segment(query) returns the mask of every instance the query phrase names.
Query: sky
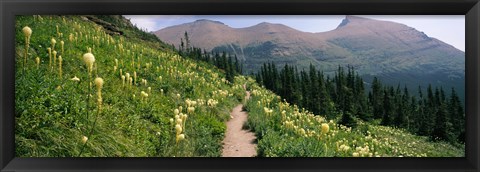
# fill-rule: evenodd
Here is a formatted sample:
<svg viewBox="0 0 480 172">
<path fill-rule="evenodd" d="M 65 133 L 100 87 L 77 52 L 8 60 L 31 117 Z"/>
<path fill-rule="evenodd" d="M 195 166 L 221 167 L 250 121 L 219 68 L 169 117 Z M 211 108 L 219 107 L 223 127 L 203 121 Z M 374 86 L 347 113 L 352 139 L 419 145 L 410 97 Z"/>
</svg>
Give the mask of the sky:
<svg viewBox="0 0 480 172">
<path fill-rule="evenodd" d="M 345 15 L 287 15 L 289 16 L 279 15 L 262 16 L 254 15 L 124 15 L 140 28 L 150 31 L 156 31 L 166 27 L 192 22 L 201 19 L 207 19 L 221 22 L 233 28 L 240 28 L 249 27 L 264 22 L 283 24 L 298 30 L 306 32 L 323 32 L 335 29 L 345 17 Z M 465 51 L 465 15 L 357 15 L 357 16 L 380 20 L 390 21 L 404 24 L 423 32 L 429 36 L 436 38 L 453 46 L 462 51 Z"/>
</svg>

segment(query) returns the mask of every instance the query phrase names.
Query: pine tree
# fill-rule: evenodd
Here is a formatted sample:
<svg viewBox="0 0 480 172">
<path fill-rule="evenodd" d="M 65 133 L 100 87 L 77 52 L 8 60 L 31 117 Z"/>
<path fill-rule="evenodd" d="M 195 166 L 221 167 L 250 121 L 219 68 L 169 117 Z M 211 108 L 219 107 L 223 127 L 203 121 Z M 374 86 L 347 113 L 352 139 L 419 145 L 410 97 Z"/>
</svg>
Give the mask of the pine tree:
<svg viewBox="0 0 480 172">
<path fill-rule="evenodd" d="M 409 98 L 407 94 L 408 94 L 408 91 L 406 91 L 406 87 L 404 88 L 404 92 L 403 96 L 400 92 L 399 85 L 397 88 L 396 99 L 397 103 L 396 114 L 394 122 L 394 125 L 397 127 L 403 128 L 405 127 L 406 119 L 406 111 L 408 104 Z"/>
<path fill-rule="evenodd" d="M 324 76 L 322 72 L 319 72 L 318 75 L 319 95 L 320 113 L 321 114 L 325 115 L 326 114 L 333 114 L 334 112 L 334 107 L 333 103 L 330 98 L 327 92 L 327 84 L 323 76 Z"/>
<path fill-rule="evenodd" d="M 450 120 L 453 125 L 452 126 L 452 133 L 453 138 L 460 142 L 465 142 L 465 118 L 463 108 L 460 101 L 458 96 L 454 88 L 452 87 L 450 98 L 448 104 L 448 115 Z"/>
<path fill-rule="evenodd" d="M 372 100 L 371 100 L 374 118 L 377 119 L 378 119 L 382 118 L 383 114 L 383 110 L 384 112 L 382 105 L 384 94 L 382 90 L 382 86 L 380 82 L 377 77 L 374 77 L 372 84 Z"/>
<path fill-rule="evenodd" d="M 392 97 L 394 90 L 393 92 L 393 87 L 390 87 L 390 89 L 385 88 L 384 91 L 384 96 L 383 101 L 384 99 L 383 110 L 383 114 L 382 123 L 380 124 L 387 126 L 391 125 L 391 116 L 393 112 Z"/>
<path fill-rule="evenodd" d="M 352 117 L 351 113 L 347 111 L 343 114 L 341 119 L 339 123 L 345 126 L 355 128 L 357 125 L 356 120 Z"/>
<path fill-rule="evenodd" d="M 308 88 L 309 82 L 307 75 L 308 74 L 304 71 L 302 71 L 300 72 L 301 78 L 301 91 L 302 99 L 299 106 L 304 107 L 308 106 L 309 100 L 308 101 L 309 96 L 309 92 Z"/>
<path fill-rule="evenodd" d="M 190 49 L 191 51 L 190 46 L 190 42 L 189 37 L 187 32 L 185 30 L 184 34 L 185 42 L 185 47 L 184 52 L 185 50 L 186 54 L 189 54 L 191 52 Z"/>
<path fill-rule="evenodd" d="M 315 67 L 311 64 L 310 63 L 309 76 L 309 87 L 308 91 L 311 92 L 307 95 L 309 96 L 308 101 L 309 99 L 308 108 L 308 109 L 314 113 L 314 114 L 318 114 L 320 112 L 319 101 L 319 90 L 317 74 Z"/>
<path fill-rule="evenodd" d="M 435 123 L 432 135 L 431 135 L 434 140 L 440 140 L 451 141 L 452 139 L 451 126 L 452 126 L 450 122 L 448 122 L 447 117 L 447 113 L 445 104 L 442 102 L 440 102 L 440 105 L 439 105 L 435 115 L 436 116 L 435 121 Z"/>
<path fill-rule="evenodd" d="M 363 79 L 357 74 L 355 78 L 355 86 L 354 86 L 356 91 L 355 95 L 357 102 L 357 112 L 356 116 L 357 116 L 361 119 L 366 121 L 370 121 L 372 118 L 371 113 L 369 113 L 369 108 L 366 95 L 365 94 L 365 90 L 364 86 Z"/>
</svg>

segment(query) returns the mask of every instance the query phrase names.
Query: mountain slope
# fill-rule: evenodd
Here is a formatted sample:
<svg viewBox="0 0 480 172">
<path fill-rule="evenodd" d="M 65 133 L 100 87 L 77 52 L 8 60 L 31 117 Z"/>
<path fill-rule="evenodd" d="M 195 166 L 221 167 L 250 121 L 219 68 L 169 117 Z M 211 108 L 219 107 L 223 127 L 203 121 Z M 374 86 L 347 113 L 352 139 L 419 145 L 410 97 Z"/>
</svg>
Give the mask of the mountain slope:
<svg viewBox="0 0 480 172">
<path fill-rule="evenodd" d="M 183 58 L 171 50 L 169 46 L 162 43 L 154 36 L 140 30 L 120 16 L 18 16 L 16 20 L 15 122 L 15 149 L 16 157 L 139 157 L 220 156 L 225 128 L 224 122 L 228 119 L 230 110 L 245 96 L 241 85 L 228 84 L 224 78 L 225 74 L 212 65 Z M 26 66 L 23 62 L 25 46 L 25 38 L 22 30 L 26 25 L 32 29 Z M 95 60 L 90 74 L 86 68 L 84 55 L 90 51 Z M 104 79 L 100 92 L 98 89 L 96 77 Z M 47 48 L 51 48 L 58 54 L 49 56 Z M 52 44 L 52 39 L 56 40 L 56 45 Z M 59 61 L 60 55 L 64 60 Z"/>
<path fill-rule="evenodd" d="M 317 66 L 328 74 L 332 74 L 338 66 L 350 65 L 363 76 L 366 82 L 371 82 L 374 75 L 389 85 L 405 84 L 410 90 L 417 90 L 419 84 L 425 89 L 430 83 L 435 86 L 442 86 L 448 88 L 455 87 L 463 99 L 464 95 L 465 61 L 465 53 L 437 39 L 429 37 L 424 33 L 406 25 L 387 21 L 376 20 L 353 16 L 347 16 L 336 29 L 326 32 L 314 33 L 302 32 L 280 24 L 262 23 L 251 27 L 235 29 L 221 23 L 207 20 L 198 21 L 162 29 L 154 33 L 161 39 L 171 44 L 178 45 L 184 32 L 188 33 L 193 46 L 216 51 L 225 51 L 236 55 L 243 60 L 247 71 L 257 71 L 264 62 L 272 61 L 281 66 L 286 63 L 298 65 L 299 69 L 305 68 L 311 63 Z"/>
</svg>

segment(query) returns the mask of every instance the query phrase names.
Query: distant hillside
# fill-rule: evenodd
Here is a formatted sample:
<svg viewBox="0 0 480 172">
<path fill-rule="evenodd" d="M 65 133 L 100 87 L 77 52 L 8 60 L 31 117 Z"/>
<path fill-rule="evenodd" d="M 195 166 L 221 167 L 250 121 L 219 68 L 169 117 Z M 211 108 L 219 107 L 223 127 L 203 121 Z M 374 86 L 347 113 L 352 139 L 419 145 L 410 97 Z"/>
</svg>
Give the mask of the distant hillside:
<svg viewBox="0 0 480 172">
<path fill-rule="evenodd" d="M 159 38 L 170 44 L 179 45 L 185 31 L 188 32 L 192 45 L 209 50 L 231 52 L 243 60 L 247 71 L 257 71 L 264 62 L 274 61 L 279 67 L 286 63 L 298 65 L 299 69 L 306 67 L 311 63 L 317 66 L 328 74 L 332 74 L 339 65 L 343 66 L 350 65 L 363 76 L 368 85 L 374 76 L 391 85 L 405 84 L 412 90 L 418 90 L 418 85 L 425 89 L 429 83 L 435 86 L 442 86 L 448 88 L 455 87 L 462 99 L 464 95 L 465 63 L 465 53 L 443 42 L 428 36 L 422 32 L 406 25 L 393 22 L 376 20 L 353 16 L 347 16 L 336 29 L 326 32 L 314 33 L 302 32 L 281 24 L 261 23 L 251 27 L 235 29 L 217 21 L 202 20 L 170 27 L 154 32 Z"/>
</svg>

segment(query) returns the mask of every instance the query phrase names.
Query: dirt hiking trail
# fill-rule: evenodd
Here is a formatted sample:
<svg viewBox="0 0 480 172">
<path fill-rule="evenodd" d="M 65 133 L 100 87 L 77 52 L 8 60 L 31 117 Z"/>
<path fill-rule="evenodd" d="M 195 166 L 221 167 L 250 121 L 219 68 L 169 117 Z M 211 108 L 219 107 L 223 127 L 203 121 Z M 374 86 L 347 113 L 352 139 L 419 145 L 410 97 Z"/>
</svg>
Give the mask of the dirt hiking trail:
<svg viewBox="0 0 480 172">
<path fill-rule="evenodd" d="M 256 137 L 254 133 L 247 130 L 242 129 L 243 125 L 247 120 L 248 114 L 244 111 L 242 111 L 243 104 L 239 104 L 232 110 L 231 114 L 231 118 L 226 124 L 227 128 L 225 137 L 223 141 L 223 146 L 222 157 L 254 157 L 257 155 L 256 148 L 257 145 L 255 143 Z M 250 92 L 247 90 L 245 100 L 248 100 L 250 97 Z"/>
</svg>

